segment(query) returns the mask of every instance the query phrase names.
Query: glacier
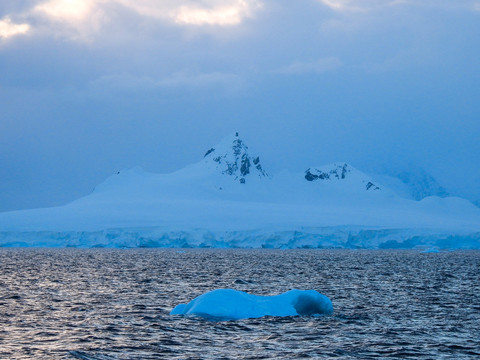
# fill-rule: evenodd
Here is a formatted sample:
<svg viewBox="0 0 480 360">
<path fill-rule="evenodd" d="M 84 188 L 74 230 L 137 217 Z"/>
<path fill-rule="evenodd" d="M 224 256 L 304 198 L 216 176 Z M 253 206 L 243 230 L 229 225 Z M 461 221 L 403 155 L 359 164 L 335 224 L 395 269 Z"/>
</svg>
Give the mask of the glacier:
<svg viewBox="0 0 480 360">
<path fill-rule="evenodd" d="M 193 315 L 212 320 L 235 320 L 253 318 L 258 318 L 266 316 L 279 316 L 283 317 L 287 316 L 310 315 L 331 315 L 333 312 L 333 306 L 331 300 L 326 296 L 314 290 L 298 290 L 294 289 L 278 295 L 270 296 L 259 296 L 232 289 L 216 289 L 203 294 L 194 299 L 187 304 L 179 304 L 169 313 L 172 315 Z"/>
<path fill-rule="evenodd" d="M 207 151 L 201 161 L 169 174 L 152 174 L 137 168 L 121 171 L 105 180 L 90 194 L 63 206 L 0 213 L 0 247 L 35 246 L 40 247 L 207 247 L 238 248 L 356 248 L 360 249 L 399 248 L 480 249 L 480 209 L 463 198 L 428 196 L 419 201 L 402 197 L 378 181 L 345 162 L 310 167 L 297 173 L 283 172 L 273 175 L 268 173 L 259 156 L 253 155 L 238 133 L 227 138 Z"/>
</svg>

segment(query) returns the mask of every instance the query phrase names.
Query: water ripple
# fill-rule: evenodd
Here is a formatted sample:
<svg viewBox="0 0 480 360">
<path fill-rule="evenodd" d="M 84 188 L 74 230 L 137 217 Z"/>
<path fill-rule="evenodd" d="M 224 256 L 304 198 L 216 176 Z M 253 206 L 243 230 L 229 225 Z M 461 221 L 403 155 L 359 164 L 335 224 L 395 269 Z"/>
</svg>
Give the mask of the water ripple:
<svg viewBox="0 0 480 360">
<path fill-rule="evenodd" d="M 115 250 L 97 249 L 1 249 L 0 254 L 0 358 L 5 359 L 93 359 L 288 359 L 376 359 L 380 358 L 403 359 L 478 359 L 480 355 L 480 338 L 478 334 L 480 319 L 480 251 L 426 254 L 410 251 L 244 250 L 187 250 L 181 251 L 158 249 Z M 292 289 L 315 289 L 331 298 L 335 309 L 332 317 L 269 317 L 228 322 L 214 322 L 198 318 L 170 316 L 169 311 L 176 305 L 210 290 L 224 287 L 245 291 L 259 295 L 272 295 Z"/>
</svg>

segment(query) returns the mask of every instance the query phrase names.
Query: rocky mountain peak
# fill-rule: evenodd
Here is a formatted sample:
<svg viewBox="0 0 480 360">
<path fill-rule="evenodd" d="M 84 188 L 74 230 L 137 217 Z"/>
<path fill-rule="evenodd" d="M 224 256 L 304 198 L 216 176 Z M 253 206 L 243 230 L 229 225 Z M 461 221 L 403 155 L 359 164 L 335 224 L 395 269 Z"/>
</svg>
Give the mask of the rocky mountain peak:
<svg viewBox="0 0 480 360">
<path fill-rule="evenodd" d="M 365 190 L 380 190 L 380 187 L 374 183 L 364 174 L 355 169 L 347 163 L 341 163 L 339 164 L 335 163 L 330 165 L 324 166 L 320 168 L 310 168 L 305 171 L 305 179 L 308 181 L 342 181 L 353 178 L 357 178 L 359 183 L 361 183 Z"/>
<path fill-rule="evenodd" d="M 317 168 L 310 168 L 305 171 L 305 179 L 308 181 L 323 180 L 338 179 L 336 180 L 345 179 L 347 175 L 351 170 L 348 164 L 345 163 L 340 165 L 334 164 L 331 168 L 326 170 L 322 170 Z"/>
<path fill-rule="evenodd" d="M 259 156 L 254 156 L 249 153 L 248 147 L 236 132 L 233 137 L 228 137 L 216 146 L 210 149 L 205 153 L 204 157 L 207 162 L 211 163 L 223 174 L 231 176 L 237 181 L 243 184 L 248 176 L 257 176 L 261 178 L 267 177 L 267 174 L 262 167 Z"/>
</svg>

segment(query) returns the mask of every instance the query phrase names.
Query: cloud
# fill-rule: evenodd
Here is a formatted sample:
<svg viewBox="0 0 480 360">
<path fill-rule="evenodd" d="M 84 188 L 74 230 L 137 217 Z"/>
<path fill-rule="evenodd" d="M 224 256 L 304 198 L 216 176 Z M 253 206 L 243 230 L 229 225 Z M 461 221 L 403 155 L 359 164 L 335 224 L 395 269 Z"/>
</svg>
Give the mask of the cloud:
<svg viewBox="0 0 480 360">
<path fill-rule="evenodd" d="M 155 19 L 182 26 L 197 26 L 201 25 L 218 26 L 228 26 L 239 25 L 247 18 L 252 17 L 257 10 L 261 8 L 261 3 L 257 0 L 205 0 L 201 2 L 186 0 L 167 0 L 161 1 L 138 0 L 48 0 L 34 7 L 32 12 L 42 14 L 52 21 L 61 22 L 71 27 L 79 29 L 89 26 L 94 18 L 97 31 L 101 23 L 115 18 L 122 9 L 145 18 Z"/>
<path fill-rule="evenodd" d="M 100 37 L 117 33 L 118 28 L 126 33 L 125 26 L 137 26 L 147 31 L 163 25 L 181 29 L 205 32 L 211 35 L 221 34 L 221 29 L 227 27 L 234 28 L 243 24 L 249 19 L 255 18 L 261 9 L 267 8 L 274 11 L 264 11 L 266 20 L 280 8 L 281 4 L 273 0 L 164 0 L 160 1 L 154 0 L 38 0 L 21 3 L 13 13 L 3 20 L 1 37 L 9 37 L 13 34 L 29 31 L 55 37 L 63 37 L 71 39 L 90 42 Z M 372 12 L 401 5 L 416 8 L 437 8 L 441 7 L 452 8 L 466 8 L 478 11 L 480 7 L 478 1 L 460 0 L 453 2 L 445 0 L 425 0 L 418 2 L 410 0 L 315 0 L 338 14 L 352 15 Z M 18 16 L 25 18 L 29 24 L 21 24 L 5 23 L 5 19 L 14 18 Z M 286 9 L 290 10 L 295 7 L 287 2 Z M 302 2 L 301 6 L 307 8 L 307 4 Z M 323 23 L 332 19 L 323 18 Z M 12 11 L 13 5 L 7 7 Z M 30 3 L 30 9 L 25 7 Z"/>
<path fill-rule="evenodd" d="M 107 0 L 113 2 L 117 2 L 126 8 L 134 11 L 141 16 L 171 21 L 176 24 L 189 26 L 192 25 L 228 26 L 241 24 L 245 19 L 253 16 L 256 11 L 262 7 L 262 3 L 257 0 L 206 0 L 201 2 L 185 0 L 154 2 L 147 0 L 132 1 L 130 0 Z"/>
<path fill-rule="evenodd" d="M 336 11 L 365 11 L 375 7 L 381 6 L 395 2 L 396 1 L 374 0 L 364 0 L 360 1 L 356 0 L 318 0 L 323 4 Z"/>
<path fill-rule="evenodd" d="M 190 74 L 186 72 L 177 72 L 166 78 L 159 81 L 159 85 L 166 87 L 193 87 L 200 88 L 212 86 L 222 86 L 222 87 L 234 85 L 236 87 L 240 82 L 240 78 L 238 75 L 231 73 L 214 72 L 208 73 L 202 73 Z"/>
<path fill-rule="evenodd" d="M 233 0 L 0 0 L 0 36 L 0 154 L 22 172 L 43 183 L 55 181 L 55 174 L 71 173 L 68 183 L 78 187 L 79 181 L 73 174 L 91 182 L 85 191 L 98 182 L 98 170 L 130 166 L 124 155 L 136 156 L 131 165 L 149 160 L 153 170 L 164 171 L 188 162 L 190 158 L 178 154 L 196 154 L 192 139 L 202 148 L 233 129 L 244 128 L 254 134 L 280 168 L 285 164 L 296 168 L 298 158 L 306 164 L 341 159 L 376 162 L 412 156 L 433 166 L 455 166 L 460 161 L 466 174 L 472 174 L 471 165 L 479 158 L 480 110 L 478 83 L 480 76 L 478 38 L 471 35 L 480 33 L 479 0 L 339 1 Z M 18 198 L 27 198 L 43 190 L 26 188 L 10 191 Z M 166 143 L 186 149 L 169 157 L 151 156 L 168 150 Z M 292 146 L 271 146 L 273 136 L 281 144 L 292 140 Z M 0 191 L 0 206 L 9 207 L 5 197 L 6 191 Z M 32 164 L 44 169 L 40 175 L 31 171 Z M 412 135 L 410 128 L 418 126 L 422 130 Z M 19 174 L 14 180 L 18 184 L 24 180 Z M 338 147 L 338 139 L 349 145 Z M 459 180 L 452 171 L 452 181 Z M 0 178 L 0 189 L 6 183 Z"/>
<path fill-rule="evenodd" d="M 91 0 L 52 0 L 38 5 L 33 9 L 44 13 L 48 16 L 55 19 L 59 19 L 65 21 L 79 21 L 83 20 L 92 13 L 93 9 L 98 2 Z"/>
<path fill-rule="evenodd" d="M 318 60 L 311 62 L 295 62 L 289 65 L 276 70 L 275 73 L 287 75 L 298 75 L 312 73 L 322 73 L 334 70 L 342 66 L 343 65 L 342 61 L 335 57 L 328 57 L 326 58 L 322 58 Z"/>
<path fill-rule="evenodd" d="M 406 5 L 419 8 L 423 7 L 430 8 L 459 9 L 472 9 L 472 0 L 459 0 L 455 1 L 443 0 L 424 0 L 420 1 L 410 0 L 317 0 L 334 11 L 346 13 L 347 12 L 353 13 L 358 12 L 369 12 L 374 10 L 396 6 Z M 475 10 L 476 4 L 473 4 Z"/>
<path fill-rule="evenodd" d="M 84 41 L 91 42 L 101 28 L 109 19 L 101 5 L 107 4 L 107 0 L 49 0 L 43 2 L 32 8 L 28 15 L 35 19 L 42 19 L 42 25 L 36 30 L 59 37 L 66 37 L 78 41 Z"/>
<path fill-rule="evenodd" d="M 18 35 L 27 34 L 30 30 L 30 25 L 26 23 L 21 24 L 17 24 L 13 23 L 9 17 L 6 17 L 1 20 L 0 21 L 0 38 L 5 38 L 5 39 Z"/>
<path fill-rule="evenodd" d="M 165 25 L 175 28 L 203 27 L 206 31 L 212 32 L 212 28 L 232 27 L 241 25 L 246 19 L 254 17 L 257 12 L 262 6 L 261 0 L 204 0 L 200 2 L 192 0 L 164 0 L 160 1 L 148 0 L 39 0 L 28 7 L 11 14 L 13 16 L 19 16 L 27 19 L 37 26 L 29 28 L 33 32 L 49 36 L 68 38 L 76 41 L 91 42 L 111 31 L 115 33 L 117 29 L 123 29 L 125 24 L 138 25 L 146 29 L 151 29 L 159 26 Z M 9 34 L 13 31 L 24 31 L 25 27 L 13 29 L 13 24 L 3 24 L 2 33 Z"/>
<path fill-rule="evenodd" d="M 173 90 L 177 89 L 192 90 L 219 89 L 234 92 L 242 88 L 243 82 L 239 75 L 231 73 L 214 72 L 206 73 L 194 73 L 186 71 L 180 71 L 159 79 L 148 76 L 137 76 L 127 73 L 108 75 L 103 76 L 95 80 L 90 83 L 90 88 L 100 94 L 104 94 L 110 92 L 148 92 L 162 90 Z"/>
<path fill-rule="evenodd" d="M 180 7 L 175 17 L 175 22 L 180 24 L 193 25 L 239 25 L 244 19 L 252 16 L 254 10 L 262 7 L 259 3 L 243 1 L 236 1 L 231 4 L 226 6 L 222 5 L 209 9 L 187 6 Z"/>
</svg>

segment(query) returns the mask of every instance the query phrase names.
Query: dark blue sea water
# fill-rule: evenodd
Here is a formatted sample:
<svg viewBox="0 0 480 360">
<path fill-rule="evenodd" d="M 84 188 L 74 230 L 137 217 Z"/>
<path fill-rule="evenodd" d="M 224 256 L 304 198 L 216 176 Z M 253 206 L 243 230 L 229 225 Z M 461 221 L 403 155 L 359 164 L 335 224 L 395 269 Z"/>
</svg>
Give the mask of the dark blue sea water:
<svg viewBox="0 0 480 360">
<path fill-rule="evenodd" d="M 23 249 L 1 249 L 0 257 L 0 359 L 74 359 L 73 354 L 92 359 L 328 359 L 480 359 L 480 251 L 423 254 L 413 251 L 289 250 L 187 250 Z M 168 313 L 176 304 L 186 302 L 203 293 L 216 288 L 232 288 L 260 295 L 273 295 L 292 289 L 315 289 L 331 298 L 335 309 L 334 315 L 329 317 L 275 317 L 225 322 L 214 322 L 198 318 L 173 317 Z"/>
</svg>

